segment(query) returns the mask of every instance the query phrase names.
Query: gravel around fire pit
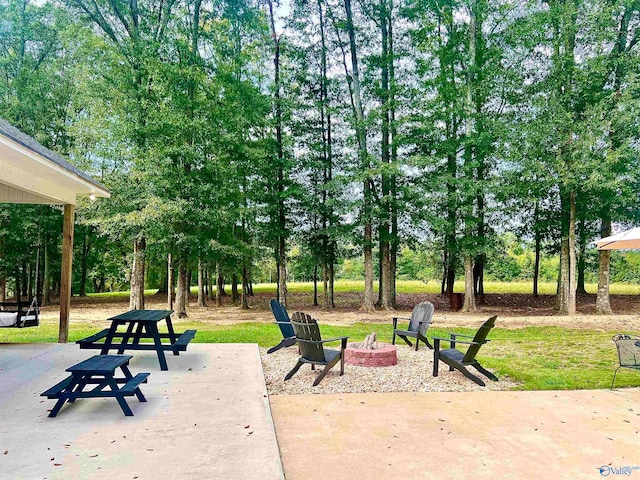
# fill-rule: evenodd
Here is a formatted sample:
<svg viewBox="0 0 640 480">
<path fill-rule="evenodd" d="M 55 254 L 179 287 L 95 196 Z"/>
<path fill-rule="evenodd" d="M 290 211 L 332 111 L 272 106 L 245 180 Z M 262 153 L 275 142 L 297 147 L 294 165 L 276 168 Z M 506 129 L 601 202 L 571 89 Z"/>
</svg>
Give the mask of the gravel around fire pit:
<svg viewBox="0 0 640 480">
<path fill-rule="evenodd" d="M 398 364 L 394 366 L 384 367 L 366 367 L 345 365 L 345 373 L 341 378 L 339 365 L 334 366 L 317 387 L 311 386 L 319 370 L 312 371 L 310 365 L 305 365 L 288 381 L 284 382 L 284 377 L 295 365 L 299 356 L 296 347 L 284 348 L 272 354 L 266 354 L 266 348 L 260 349 L 267 389 L 270 395 L 278 395 L 342 393 L 388 392 L 468 391 L 489 390 L 508 390 L 518 386 L 507 377 L 503 377 L 497 382 L 485 379 L 486 387 L 480 387 L 457 371 L 449 372 L 447 365 L 441 362 L 438 377 L 432 377 L 433 361 L 433 351 L 423 347 L 417 352 L 405 345 L 397 345 Z"/>
</svg>

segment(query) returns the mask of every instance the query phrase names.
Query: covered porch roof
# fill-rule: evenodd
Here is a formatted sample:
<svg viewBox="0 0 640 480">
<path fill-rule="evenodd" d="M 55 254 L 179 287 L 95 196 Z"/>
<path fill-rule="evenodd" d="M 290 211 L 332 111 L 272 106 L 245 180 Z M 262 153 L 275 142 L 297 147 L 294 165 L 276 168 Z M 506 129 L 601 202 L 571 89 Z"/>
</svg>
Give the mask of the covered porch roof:
<svg viewBox="0 0 640 480">
<path fill-rule="evenodd" d="M 64 206 L 61 277 L 60 288 L 60 315 L 59 342 L 65 343 L 68 337 L 72 276 L 72 263 L 75 205 L 79 197 L 110 197 L 110 192 L 105 187 L 52 151 L 48 149 L 4 120 L 0 118 L 0 203 L 47 204 L 56 204 Z"/>
<path fill-rule="evenodd" d="M 65 160 L 59 155 L 45 147 L 4 120 L 0 118 L 0 202 L 11 203 L 75 205 L 79 196 L 109 197 L 110 193 L 104 186 Z"/>
</svg>

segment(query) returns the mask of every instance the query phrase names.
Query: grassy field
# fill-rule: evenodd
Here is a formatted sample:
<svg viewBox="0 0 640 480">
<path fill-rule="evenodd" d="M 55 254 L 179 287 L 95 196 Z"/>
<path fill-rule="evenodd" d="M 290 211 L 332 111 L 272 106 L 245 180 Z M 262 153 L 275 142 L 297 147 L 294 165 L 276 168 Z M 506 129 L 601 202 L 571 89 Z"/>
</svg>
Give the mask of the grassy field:
<svg viewBox="0 0 640 480">
<path fill-rule="evenodd" d="M 494 328 L 490 335 L 491 342 L 482 348 L 480 357 L 483 364 L 495 370 L 499 377 L 507 375 L 520 384 L 522 390 L 591 389 L 608 388 L 617 362 L 616 352 L 610 337 L 616 332 L 595 331 L 552 327 L 529 327 L 520 329 L 506 329 Z M 277 344 L 282 337 L 275 326 L 262 323 L 246 323 L 224 326 L 214 325 L 204 322 L 180 321 L 178 329 L 195 328 L 199 332 L 194 342 L 256 343 L 265 348 Z M 23 342 L 53 342 L 57 340 L 57 321 L 47 321 L 37 328 L 0 330 L 0 341 Z M 322 331 L 325 338 L 346 335 L 353 341 L 362 340 L 370 331 L 375 331 L 381 341 L 391 342 L 391 328 L 377 324 L 359 323 L 352 326 L 323 325 Z M 70 342 L 95 333 L 95 325 L 72 323 L 70 330 Z M 622 369 L 615 383 L 620 386 L 640 386 L 640 374 Z M 433 327 L 428 334 L 435 336 L 446 335 L 446 331 Z M 457 333 L 474 334 L 470 329 L 456 329 Z"/>
<path fill-rule="evenodd" d="M 533 289 L 532 282 L 496 282 L 484 281 L 485 293 L 492 294 L 531 294 Z M 399 280 L 397 284 L 397 293 L 402 294 L 418 294 L 422 293 L 435 294 L 440 294 L 440 283 L 436 281 L 425 282 L 414 280 Z M 364 282 L 356 280 L 337 280 L 334 287 L 336 294 L 358 292 L 364 291 Z M 614 295 L 640 295 L 640 284 L 611 283 L 609 292 Z M 313 293 L 313 282 L 297 282 L 288 284 L 288 290 L 292 293 Z M 129 298 L 129 290 L 120 292 L 91 293 L 88 297 L 105 299 L 114 298 Z M 556 295 L 556 282 L 539 282 L 538 287 L 540 295 Z M 276 283 L 261 283 L 254 285 L 254 293 L 271 293 L 276 291 Z M 585 287 L 588 293 L 595 294 L 597 290 L 597 284 L 587 283 Z M 464 282 L 457 281 L 454 287 L 454 292 L 464 292 Z M 154 295 L 158 290 L 150 289 L 145 291 L 145 295 Z M 197 287 L 191 287 L 191 294 L 197 294 Z M 322 285 L 319 281 L 318 287 L 322 291 Z M 374 285 L 374 290 L 377 291 L 377 281 Z M 241 292 L 241 284 L 238 288 Z"/>
<path fill-rule="evenodd" d="M 484 281 L 485 294 L 531 294 L 533 289 L 533 282 L 492 282 Z M 440 294 L 440 283 L 436 281 L 425 282 L 404 280 L 397 282 L 397 293 L 422 293 Z M 364 291 L 364 282 L 353 280 L 340 280 L 335 282 L 335 293 L 356 292 Z M 631 284 L 612 283 L 610 287 L 610 294 L 633 295 L 640 295 L 640 285 Z M 313 282 L 301 282 L 288 285 L 288 290 L 293 293 L 311 293 L 313 289 Z M 539 293 L 543 295 L 556 295 L 556 282 L 539 282 L 538 287 Z M 276 292 L 276 283 L 255 284 L 253 292 Z M 464 292 L 464 285 L 463 281 L 456 281 L 454 288 L 454 292 Z M 597 283 L 585 285 L 587 292 L 595 294 L 597 290 Z M 376 281 L 374 288 L 376 292 L 378 286 Z M 319 287 L 321 290 L 323 284 L 319 283 Z"/>
</svg>

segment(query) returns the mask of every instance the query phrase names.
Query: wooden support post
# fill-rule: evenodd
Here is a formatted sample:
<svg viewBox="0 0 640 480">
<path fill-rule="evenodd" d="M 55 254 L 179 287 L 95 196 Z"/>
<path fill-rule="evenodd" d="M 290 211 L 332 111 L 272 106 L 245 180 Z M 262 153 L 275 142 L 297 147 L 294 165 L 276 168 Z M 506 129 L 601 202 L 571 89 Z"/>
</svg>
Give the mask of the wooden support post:
<svg viewBox="0 0 640 480">
<path fill-rule="evenodd" d="M 71 299 L 72 275 L 73 240 L 74 226 L 75 206 L 67 203 L 64 207 L 63 234 L 61 275 L 60 294 L 60 315 L 59 334 L 58 343 L 66 343 L 68 339 L 70 303 Z"/>
</svg>

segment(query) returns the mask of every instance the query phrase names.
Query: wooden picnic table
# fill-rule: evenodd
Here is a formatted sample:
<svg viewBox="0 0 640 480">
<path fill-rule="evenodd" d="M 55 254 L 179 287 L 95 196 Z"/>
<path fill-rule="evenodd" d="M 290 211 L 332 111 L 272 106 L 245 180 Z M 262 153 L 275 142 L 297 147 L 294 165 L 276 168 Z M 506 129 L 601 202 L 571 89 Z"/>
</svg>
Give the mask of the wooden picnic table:
<svg viewBox="0 0 640 480">
<path fill-rule="evenodd" d="M 132 356 L 128 355 L 96 355 L 65 370 L 72 374 L 40 395 L 52 399 L 58 400 L 53 409 L 49 412 L 49 417 L 56 417 L 65 402 L 74 403 L 77 398 L 91 398 L 112 397 L 116 398 L 126 416 L 134 416 L 124 397 L 136 395 L 140 402 L 147 402 L 139 387 L 140 383 L 145 382 L 150 373 L 140 373 L 133 376 L 128 368 L 128 364 Z M 125 377 L 116 377 L 115 373 L 119 367 Z M 96 385 L 90 390 L 84 390 L 89 385 Z M 122 388 L 117 385 L 123 383 Z"/>
<path fill-rule="evenodd" d="M 172 310 L 132 310 L 110 318 L 111 322 L 111 327 L 77 342 L 81 349 L 100 349 L 102 355 L 108 354 L 109 350 L 117 350 L 117 354 L 121 354 L 126 350 L 156 350 L 161 370 L 168 370 L 165 351 L 172 351 L 174 355 L 179 355 L 179 351 L 186 351 L 188 343 L 194 338 L 197 330 L 187 330 L 180 334 L 175 333 L 171 320 Z M 168 333 L 159 333 L 158 323 L 162 321 L 166 322 Z M 126 332 L 118 332 L 119 326 L 126 326 Z M 140 341 L 152 339 L 152 343 Z M 163 340 L 168 340 L 168 343 L 163 343 Z M 100 341 L 104 338 L 104 342 Z"/>
</svg>

